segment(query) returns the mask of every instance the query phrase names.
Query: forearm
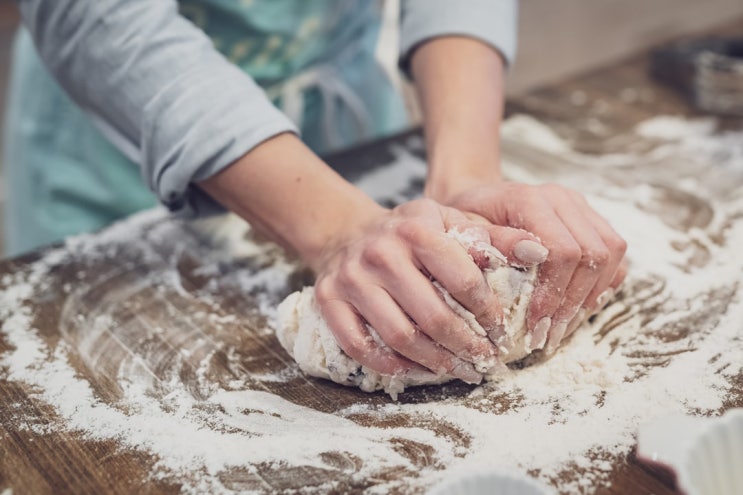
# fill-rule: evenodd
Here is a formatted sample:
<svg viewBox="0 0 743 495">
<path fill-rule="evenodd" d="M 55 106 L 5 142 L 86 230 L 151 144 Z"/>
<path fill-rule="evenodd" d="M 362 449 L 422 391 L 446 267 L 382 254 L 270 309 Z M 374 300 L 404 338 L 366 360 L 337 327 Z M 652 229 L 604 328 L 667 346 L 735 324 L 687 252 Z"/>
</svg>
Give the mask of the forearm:
<svg viewBox="0 0 743 495">
<path fill-rule="evenodd" d="M 429 165 L 429 172 L 425 189 L 426 196 L 443 202 L 465 189 L 475 185 L 501 180 L 499 153 L 499 131 L 503 109 L 503 61 L 499 53 L 489 45 L 470 38 L 450 36 L 430 40 L 417 49 L 412 58 L 412 71 L 419 94 L 424 117 L 424 125 Z"/>
<path fill-rule="evenodd" d="M 362 192 L 342 178 L 313 153 L 295 135 L 286 133 L 275 137 L 260 145 L 221 172 L 198 185 L 227 208 L 235 212 L 272 240 L 293 251 L 315 269 L 324 252 L 335 245 L 347 234 L 381 213 L 384 209 Z"/>
</svg>

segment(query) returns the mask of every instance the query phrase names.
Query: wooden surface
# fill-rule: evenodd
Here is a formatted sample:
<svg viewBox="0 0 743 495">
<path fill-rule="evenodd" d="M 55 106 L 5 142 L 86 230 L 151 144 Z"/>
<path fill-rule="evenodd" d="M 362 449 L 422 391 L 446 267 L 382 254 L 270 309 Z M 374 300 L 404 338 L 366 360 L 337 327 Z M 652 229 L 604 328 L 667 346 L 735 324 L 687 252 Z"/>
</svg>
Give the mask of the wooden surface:
<svg viewBox="0 0 743 495">
<path fill-rule="evenodd" d="M 167 384 L 175 379 L 186 384 L 196 399 L 208 394 L 197 376 L 205 361 L 210 385 L 226 386 L 239 379 L 246 388 L 271 392 L 302 406 L 330 413 L 355 404 L 387 404 L 391 400 L 383 394 L 367 394 L 298 375 L 283 382 L 261 381 L 252 377 L 286 369 L 291 364 L 257 309 L 261 289 L 241 287 L 235 273 L 256 268 L 224 261 L 218 274 L 199 271 L 210 254 L 200 235 L 171 220 L 157 219 L 136 235 L 147 240 L 144 249 L 116 238 L 87 257 L 74 256 L 45 275 L 44 283 L 26 301 L 41 339 L 53 350 L 62 340 L 70 346 L 71 365 L 93 388 L 100 401 L 113 404 L 121 395 L 120 370 L 145 364 L 153 390 L 167 391 Z M 55 424 L 57 414 L 22 383 L 0 379 L 0 490 L 9 486 L 17 493 L 169 493 L 181 490 L 177 480 L 157 480 L 150 475 L 157 461 L 145 451 L 121 449 L 114 440 L 93 441 L 69 431 L 43 427 Z M 582 152 L 638 151 L 651 146 L 628 131 L 637 123 L 656 114 L 693 114 L 677 95 L 647 79 L 645 61 L 640 58 L 538 91 L 510 103 L 509 112 L 524 112 L 544 120 Z M 281 466 L 259 465 L 252 471 L 231 471 L 224 485 L 235 490 L 261 490 L 268 493 L 303 489 L 325 492 L 319 486 L 331 476 L 336 482 L 334 493 L 357 493 L 380 481 L 353 477 L 353 459 L 337 459 L 338 469 L 332 472 L 311 468 L 287 469 Z M 632 451 L 608 457 L 613 467 L 606 484 L 590 492 L 600 494 L 673 494 L 673 482 L 669 474 L 640 464 Z M 330 159 L 352 179 L 391 159 L 390 143 L 417 148 L 407 135 L 342 153 Z M 469 440 L 446 423 L 398 416 L 374 417 L 353 417 L 357 423 L 384 427 L 410 424 L 434 430 L 466 448 Z M 543 165 L 545 179 L 559 180 L 560 172 L 544 152 L 506 141 L 503 152 L 508 161 Z M 453 396 L 466 405 L 472 387 L 454 384 L 408 391 L 400 398 L 403 403 L 430 402 Z M 427 445 L 402 442 L 398 450 L 419 468 L 429 467 L 435 457 Z M 0 279 L 5 288 L 38 257 L 34 255 L 0 263 Z M 743 376 L 732 389 L 726 407 L 743 406 Z M 177 272 L 177 290 L 156 275 Z M 382 472 L 381 477 L 415 477 L 414 471 Z M 309 280 L 307 273 L 297 272 L 291 285 L 298 288 Z M 680 221 L 697 222 L 694 205 L 680 205 L 692 212 Z M 510 406 L 504 397 L 489 404 L 493 411 Z M 149 335 L 146 344 L 141 342 L 141 330 L 166 327 Z M 0 353 L 11 348 L 0 333 Z M 100 317 L 111 319 L 104 329 L 97 331 Z M 561 477 L 580 476 L 580 470 L 567 471 Z M 189 339 L 195 332 L 209 339 Z M 649 174 L 663 175 L 664 170 L 650 170 Z M 637 300 L 639 310 L 647 309 Z"/>
</svg>

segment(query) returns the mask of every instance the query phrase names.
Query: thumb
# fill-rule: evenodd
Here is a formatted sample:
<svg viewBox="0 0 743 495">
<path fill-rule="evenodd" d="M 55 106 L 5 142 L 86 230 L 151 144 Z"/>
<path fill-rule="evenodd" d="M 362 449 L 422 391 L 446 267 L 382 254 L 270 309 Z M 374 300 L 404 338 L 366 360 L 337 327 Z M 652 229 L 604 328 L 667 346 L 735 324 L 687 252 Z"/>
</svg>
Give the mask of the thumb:
<svg viewBox="0 0 743 495">
<path fill-rule="evenodd" d="M 537 265 L 545 261 L 549 255 L 549 250 L 541 244 L 540 239 L 525 230 L 496 225 L 490 225 L 484 227 L 488 232 L 491 244 L 501 252 L 507 259 L 509 264 L 526 267 Z"/>
</svg>

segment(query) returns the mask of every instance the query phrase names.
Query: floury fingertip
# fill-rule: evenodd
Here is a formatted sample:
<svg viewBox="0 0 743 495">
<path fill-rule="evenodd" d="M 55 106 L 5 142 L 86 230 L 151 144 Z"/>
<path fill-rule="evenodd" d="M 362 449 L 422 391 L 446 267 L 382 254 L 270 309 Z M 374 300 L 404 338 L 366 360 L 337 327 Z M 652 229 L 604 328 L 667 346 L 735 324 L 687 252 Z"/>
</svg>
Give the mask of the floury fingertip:
<svg viewBox="0 0 743 495">
<path fill-rule="evenodd" d="M 578 328 L 586 319 L 588 315 L 587 309 L 581 307 L 577 313 L 570 322 L 567 329 L 565 336 L 569 336 L 573 334 Z"/>
<path fill-rule="evenodd" d="M 530 350 L 543 349 L 546 343 L 549 331 L 552 324 L 552 319 L 549 317 L 543 317 L 536 324 L 532 333 L 532 339 L 531 343 Z"/>
<path fill-rule="evenodd" d="M 546 260 L 549 253 L 549 250 L 537 242 L 529 240 L 521 240 L 514 245 L 513 253 L 516 258 L 522 262 L 530 265 L 542 263 Z"/>
<path fill-rule="evenodd" d="M 559 322 L 556 322 L 554 326 L 550 329 L 549 340 L 545 348 L 545 352 L 549 354 L 553 354 L 566 334 L 568 323 L 567 321 L 563 321 Z"/>
</svg>

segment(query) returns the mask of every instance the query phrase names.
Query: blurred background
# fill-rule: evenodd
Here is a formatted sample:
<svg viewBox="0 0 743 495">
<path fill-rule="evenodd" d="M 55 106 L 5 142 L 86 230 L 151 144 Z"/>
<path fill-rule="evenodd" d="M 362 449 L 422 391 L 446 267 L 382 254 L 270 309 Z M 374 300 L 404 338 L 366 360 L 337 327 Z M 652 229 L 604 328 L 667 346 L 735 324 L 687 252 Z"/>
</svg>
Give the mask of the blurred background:
<svg viewBox="0 0 743 495">
<path fill-rule="evenodd" d="M 519 43 L 517 60 L 508 77 L 507 92 L 510 96 L 518 95 L 536 87 L 605 65 L 671 39 L 702 32 L 743 17 L 743 0 L 520 0 Z M 4 109 L 13 34 L 19 22 L 15 0 L 0 0 L 0 115 L 4 115 Z M 387 0 L 385 7 L 385 25 L 379 47 L 380 58 L 393 70 L 395 54 L 398 0 Z M 417 112 L 412 94 L 407 90 L 409 108 L 415 119 Z M 0 214 L 3 208 L 4 186 L 0 167 Z"/>
<path fill-rule="evenodd" d="M 11 46 L 14 32 L 18 22 L 18 17 L 14 0 L 0 0 L 0 147 L 2 146 L 2 134 L 4 119 L 5 97 L 6 99 Z M 2 257 L 2 253 L 3 217 L 5 191 L 5 187 L 3 179 L 2 157 L 1 148 L 0 149 L 0 257 Z"/>
</svg>

